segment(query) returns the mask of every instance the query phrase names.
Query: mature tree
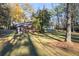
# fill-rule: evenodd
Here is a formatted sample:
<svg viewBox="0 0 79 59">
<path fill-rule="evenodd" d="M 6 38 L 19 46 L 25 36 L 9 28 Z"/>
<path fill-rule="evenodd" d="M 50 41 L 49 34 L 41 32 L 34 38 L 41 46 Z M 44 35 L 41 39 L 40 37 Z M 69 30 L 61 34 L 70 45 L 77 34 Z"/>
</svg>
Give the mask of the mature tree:
<svg viewBox="0 0 79 59">
<path fill-rule="evenodd" d="M 64 22 L 64 18 L 63 15 L 65 14 L 64 11 L 64 4 L 58 4 L 55 6 L 54 7 L 52 3 L 52 8 L 51 13 L 53 17 L 54 19 L 55 17 L 56 23 L 56 27 L 59 31 L 59 29 L 65 27 L 61 24 L 65 24 L 62 22 Z"/>
<path fill-rule="evenodd" d="M 40 11 L 35 12 L 37 13 L 32 13 L 32 17 L 31 18 L 33 23 L 33 27 L 37 30 L 40 31 L 40 21 L 38 17 L 38 12 Z"/>
<path fill-rule="evenodd" d="M 56 6 L 55 11 L 56 15 L 54 16 L 57 16 L 57 28 L 59 31 L 60 26 L 61 28 L 60 24 L 62 19 L 61 18 L 64 11 L 64 4 L 58 4 L 60 5 Z"/>
<path fill-rule="evenodd" d="M 75 25 L 77 13 L 77 4 L 73 3 L 71 3 L 71 28 L 74 33 L 75 29 Z"/>
<path fill-rule="evenodd" d="M 78 13 L 77 14 L 78 8 L 77 9 L 78 5 L 74 3 L 67 3 L 66 6 L 67 7 L 66 10 L 67 18 L 66 16 L 67 20 L 67 26 L 66 24 L 67 29 L 66 36 L 66 40 L 65 41 L 71 42 L 71 28 L 74 32 L 74 28 L 76 21 L 76 17 Z"/>
<path fill-rule="evenodd" d="M 24 17 L 22 17 L 23 15 L 23 11 L 19 5 L 20 4 L 15 3 L 17 4 L 10 4 L 12 5 L 10 10 L 10 14 L 13 21 L 18 22 L 23 22 L 25 20 L 21 19 Z"/>
<path fill-rule="evenodd" d="M 66 33 L 66 37 L 65 41 L 70 42 L 71 42 L 71 5 L 72 4 L 68 3 L 66 5 L 66 12 L 67 16 L 66 14 L 67 21 L 67 25 L 66 25 L 67 27 L 66 30 L 67 28 Z"/>
<path fill-rule="evenodd" d="M 39 30 L 40 32 L 44 32 L 44 28 L 47 28 L 49 25 L 49 21 L 51 17 L 51 15 L 47 9 L 45 8 L 41 9 L 43 10 L 37 9 L 39 10 L 35 13 L 35 17 L 34 14 L 32 15 L 34 18 L 34 24 L 38 24 L 36 26 Z M 33 18 L 32 17 L 32 19 L 33 19 Z"/>
<path fill-rule="evenodd" d="M 41 32 L 44 32 L 44 28 L 48 28 L 50 19 L 50 15 L 51 16 L 48 10 L 44 8 L 42 9 L 44 10 L 40 10 L 39 15 L 38 15 L 40 20 L 41 30 Z"/>
<path fill-rule="evenodd" d="M 1 25 L 7 28 L 9 28 L 10 22 L 10 12 L 9 5 L 5 3 L 0 3 L 0 27 Z"/>
</svg>

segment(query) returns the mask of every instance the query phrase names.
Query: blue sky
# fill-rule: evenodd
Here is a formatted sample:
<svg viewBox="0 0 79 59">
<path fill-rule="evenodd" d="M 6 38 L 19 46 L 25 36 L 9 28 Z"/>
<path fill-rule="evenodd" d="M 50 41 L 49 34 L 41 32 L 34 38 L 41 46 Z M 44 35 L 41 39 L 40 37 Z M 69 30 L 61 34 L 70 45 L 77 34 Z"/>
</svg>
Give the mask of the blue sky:
<svg viewBox="0 0 79 59">
<path fill-rule="evenodd" d="M 46 7 L 44 8 L 51 9 L 57 6 L 59 4 L 55 3 L 29 3 L 32 7 L 33 8 L 35 9 L 33 10 L 42 9 L 43 7 L 44 6 Z M 21 6 L 22 7 L 23 7 L 23 3 L 19 5 Z"/>
<path fill-rule="evenodd" d="M 44 8 L 42 7 L 44 6 L 49 9 L 53 8 L 59 4 L 52 3 L 54 4 L 50 3 L 30 3 L 30 4 L 35 10 L 40 9 Z"/>
<path fill-rule="evenodd" d="M 46 8 L 47 8 L 51 9 L 51 3 L 34 3 L 30 4 L 35 10 L 40 9 L 42 9 L 44 5 Z"/>
<path fill-rule="evenodd" d="M 39 9 L 42 9 L 45 5 L 45 8 L 50 9 L 51 9 L 57 6 L 58 5 L 60 4 L 54 3 L 29 3 L 35 11 Z M 23 3 L 19 5 L 22 7 L 25 7 L 23 6 L 24 4 Z M 26 13 L 25 14 L 30 16 L 30 14 Z"/>
</svg>

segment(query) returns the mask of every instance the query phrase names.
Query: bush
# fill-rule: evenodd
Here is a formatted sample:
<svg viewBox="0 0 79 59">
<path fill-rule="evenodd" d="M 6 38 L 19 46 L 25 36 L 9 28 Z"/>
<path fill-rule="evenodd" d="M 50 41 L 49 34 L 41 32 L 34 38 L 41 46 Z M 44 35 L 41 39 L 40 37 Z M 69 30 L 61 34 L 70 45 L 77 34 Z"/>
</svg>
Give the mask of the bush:
<svg viewBox="0 0 79 59">
<path fill-rule="evenodd" d="M 0 27 L 0 30 L 5 29 L 2 27 Z"/>
<path fill-rule="evenodd" d="M 79 32 L 79 26 L 76 26 L 74 27 L 76 32 Z"/>
</svg>

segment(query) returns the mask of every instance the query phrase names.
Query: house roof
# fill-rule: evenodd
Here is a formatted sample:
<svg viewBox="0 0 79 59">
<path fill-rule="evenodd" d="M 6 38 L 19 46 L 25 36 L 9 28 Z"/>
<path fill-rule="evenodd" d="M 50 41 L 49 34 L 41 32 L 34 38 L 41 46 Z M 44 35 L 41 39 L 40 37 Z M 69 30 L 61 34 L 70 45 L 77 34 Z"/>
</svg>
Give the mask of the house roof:
<svg viewBox="0 0 79 59">
<path fill-rule="evenodd" d="M 22 23 L 15 23 L 13 24 L 17 27 L 27 26 L 31 26 L 32 24 L 32 22 L 26 22 Z"/>
</svg>

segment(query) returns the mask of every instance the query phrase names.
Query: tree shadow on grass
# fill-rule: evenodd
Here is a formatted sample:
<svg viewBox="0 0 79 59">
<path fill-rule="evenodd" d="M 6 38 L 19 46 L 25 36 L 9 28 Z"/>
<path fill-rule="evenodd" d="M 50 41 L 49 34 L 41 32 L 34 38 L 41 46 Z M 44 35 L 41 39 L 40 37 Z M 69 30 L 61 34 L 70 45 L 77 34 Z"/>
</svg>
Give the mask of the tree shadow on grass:
<svg viewBox="0 0 79 59">
<path fill-rule="evenodd" d="M 15 40 L 17 38 L 16 34 L 14 35 L 13 38 L 9 41 L 4 43 L 4 45 L 0 53 L 1 56 L 5 56 L 8 52 L 12 51 L 13 46 L 14 47 L 14 45 L 12 44 Z M 12 41 L 12 43 L 9 42 Z M 13 40 L 14 39 L 14 40 Z M 13 40 L 13 41 L 12 40 Z"/>
<path fill-rule="evenodd" d="M 62 36 L 66 36 L 66 34 L 64 33 L 58 32 L 54 33 L 56 32 L 50 34 L 53 34 L 51 35 Z"/>
<path fill-rule="evenodd" d="M 60 38 L 65 39 L 66 37 L 66 33 L 62 33 L 60 32 L 58 33 L 52 33 L 50 34 L 55 35 Z M 72 33 L 71 37 L 73 42 L 79 43 L 79 35 L 73 35 Z"/>
<path fill-rule="evenodd" d="M 15 34 L 13 38 L 8 42 L 4 44 L 6 45 L 4 46 L 3 47 L 0 53 L 2 53 L 0 55 L 3 56 L 7 55 L 11 55 L 12 51 L 15 49 L 20 47 L 22 45 L 19 43 L 22 39 L 23 40 L 24 37 L 29 41 L 23 44 L 23 46 L 27 47 L 28 45 L 30 53 L 29 55 L 32 56 L 38 56 L 38 54 L 37 54 L 35 46 L 34 46 L 30 36 L 28 33 L 26 34 L 27 36 L 22 35 L 20 36 L 19 34 L 19 36 Z M 13 45 L 14 44 L 11 44 L 15 42 L 16 39 L 18 41 Z M 25 57 L 27 54 L 24 54 Z M 12 43 L 9 43 L 11 42 L 12 40 Z M 16 38 L 19 37 L 21 38 Z M 20 53 L 19 55 L 21 55 Z"/>
<path fill-rule="evenodd" d="M 79 43 L 79 35 L 72 35 L 72 37 L 71 37 L 73 42 Z"/>
<path fill-rule="evenodd" d="M 60 32 L 58 32 L 54 33 L 56 32 L 50 34 L 55 35 L 60 38 L 65 39 L 66 37 L 66 33 Z M 72 34 L 71 37 L 73 42 L 79 43 L 79 35 L 76 35 Z"/>
<path fill-rule="evenodd" d="M 43 34 L 46 36 L 55 40 L 62 42 L 61 40 L 57 39 L 46 34 Z"/>
<path fill-rule="evenodd" d="M 38 54 L 34 45 L 33 46 L 33 41 L 32 43 L 31 38 L 29 34 L 27 34 L 28 36 L 29 46 L 30 44 L 29 48 L 31 57 L 32 56 L 38 56 Z"/>
<path fill-rule="evenodd" d="M 47 37 L 58 41 L 62 42 L 62 41 L 53 37 L 48 35 L 49 34 L 43 33 L 42 34 L 42 35 L 31 33 L 33 35 L 44 37 Z"/>
<path fill-rule="evenodd" d="M 2 51 L 0 52 L 1 54 L 1 56 L 5 56 L 7 52 L 12 50 L 13 45 L 10 43 L 7 44 L 7 45 L 3 47 Z"/>
</svg>

